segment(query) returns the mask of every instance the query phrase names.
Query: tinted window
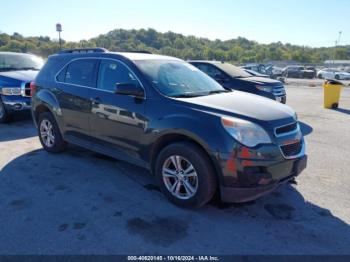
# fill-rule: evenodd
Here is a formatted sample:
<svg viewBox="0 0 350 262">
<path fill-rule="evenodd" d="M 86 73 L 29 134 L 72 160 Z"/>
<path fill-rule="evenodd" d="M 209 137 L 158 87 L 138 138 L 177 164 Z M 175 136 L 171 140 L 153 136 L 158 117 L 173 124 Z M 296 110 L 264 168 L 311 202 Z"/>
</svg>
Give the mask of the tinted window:
<svg viewBox="0 0 350 262">
<path fill-rule="evenodd" d="M 100 89 L 114 92 L 116 88 L 116 84 L 121 83 L 125 84 L 128 83 L 132 83 L 138 85 L 138 82 L 134 75 L 129 69 L 119 62 L 110 60 L 102 60 L 100 64 L 98 83 L 97 87 Z"/>
<path fill-rule="evenodd" d="M 93 87 L 95 86 L 94 81 L 95 77 L 96 67 L 98 60 L 92 59 L 81 59 L 83 60 L 78 60 L 74 61 L 68 65 L 65 76 L 65 83 L 74 84 L 89 87 Z"/>
<path fill-rule="evenodd" d="M 65 82 L 65 79 L 67 68 L 66 66 L 59 74 L 57 77 L 57 81 L 61 82 Z"/>
<path fill-rule="evenodd" d="M 211 65 L 205 64 L 196 64 L 195 66 L 205 73 L 211 77 L 215 79 L 216 78 L 221 78 L 225 77 L 223 73 L 215 67 Z"/>
</svg>

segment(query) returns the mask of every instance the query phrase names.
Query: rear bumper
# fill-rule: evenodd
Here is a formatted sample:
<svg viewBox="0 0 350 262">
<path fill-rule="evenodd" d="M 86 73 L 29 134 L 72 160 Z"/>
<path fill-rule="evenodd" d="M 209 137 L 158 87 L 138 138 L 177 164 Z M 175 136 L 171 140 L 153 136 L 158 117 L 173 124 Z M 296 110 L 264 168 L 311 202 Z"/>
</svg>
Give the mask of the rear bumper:
<svg viewBox="0 0 350 262">
<path fill-rule="evenodd" d="M 221 186 L 220 190 L 222 202 L 226 202 L 239 203 L 254 200 L 273 191 L 280 185 L 296 177 L 306 168 L 307 164 L 307 156 L 305 155 L 301 157 L 293 160 L 290 160 L 280 163 L 266 167 L 265 172 L 263 173 L 257 173 L 251 174 L 245 173 L 241 174 L 241 178 L 245 177 L 246 182 L 244 186 L 232 187 L 225 186 Z M 248 186 L 249 183 L 252 186 Z"/>
<path fill-rule="evenodd" d="M 2 101 L 5 107 L 5 110 L 9 113 L 13 113 L 21 111 L 30 111 L 31 107 L 31 98 L 27 97 L 15 96 L 1 96 Z"/>
</svg>

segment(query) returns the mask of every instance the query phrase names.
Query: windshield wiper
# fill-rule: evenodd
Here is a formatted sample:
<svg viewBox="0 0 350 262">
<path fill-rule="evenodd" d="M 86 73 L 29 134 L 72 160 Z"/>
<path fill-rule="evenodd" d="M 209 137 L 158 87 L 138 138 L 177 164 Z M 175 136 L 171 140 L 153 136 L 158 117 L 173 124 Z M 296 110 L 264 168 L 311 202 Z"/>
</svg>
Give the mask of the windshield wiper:
<svg viewBox="0 0 350 262">
<path fill-rule="evenodd" d="M 22 67 L 20 68 L 16 68 L 16 70 L 32 70 L 39 71 L 40 69 L 33 67 Z"/>
<path fill-rule="evenodd" d="M 0 68 L 0 71 L 3 72 L 10 71 L 14 71 L 18 69 L 13 67 L 8 67 L 6 68 Z"/>
<path fill-rule="evenodd" d="M 189 98 L 203 96 L 207 94 L 205 93 L 182 93 L 184 94 L 173 95 L 170 97 L 179 98 Z"/>
<path fill-rule="evenodd" d="M 233 92 L 229 90 L 214 90 L 212 91 L 211 91 L 208 93 L 209 95 L 214 94 L 218 94 L 222 93 Z"/>
<path fill-rule="evenodd" d="M 40 69 L 32 67 L 14 68 L 16 67 L 8 67 L 6 68 L 0 68 L 0 72 L 15 71 L 28 70 L 32 70 L 39 71 Z"/>
</svg>

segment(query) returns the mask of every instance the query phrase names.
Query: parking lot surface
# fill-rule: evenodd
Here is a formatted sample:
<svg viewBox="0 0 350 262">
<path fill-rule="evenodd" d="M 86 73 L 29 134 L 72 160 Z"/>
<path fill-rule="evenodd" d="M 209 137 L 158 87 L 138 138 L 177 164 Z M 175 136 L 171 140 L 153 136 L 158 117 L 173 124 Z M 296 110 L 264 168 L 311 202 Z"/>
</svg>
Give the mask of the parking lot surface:
<svg viewBox="0 0 350 262">
<path fill-rule="evenodd" d="M 245 204 L 225 204 L 215 201 L 200 210 L 184 210 L 171 205 L 154 184 L 154 179 L 147 171 L 73 146 L 67 152 L 57 155 L 48 154 L 41 149 L 34 126 L 29 118 L 19 119 L 10 124 L 0 126 L 0 254 L 141 254 L 145 255 L 168 254 L 213 254 L 217 255 L 232 254 L 350 254 L 350 159 L 350 87 L 344 90 L 339 110 L 327 110 L 322 108 L 323 94 L 319 86 L 314 87 L 290 84 L 287 88 L 288 104 L 297 111 L 306 138 L 309 161 L 308 167 L 297 180 L 297 185 L 286 184 L 273 193 L 258 200 Z"/>
</svg>

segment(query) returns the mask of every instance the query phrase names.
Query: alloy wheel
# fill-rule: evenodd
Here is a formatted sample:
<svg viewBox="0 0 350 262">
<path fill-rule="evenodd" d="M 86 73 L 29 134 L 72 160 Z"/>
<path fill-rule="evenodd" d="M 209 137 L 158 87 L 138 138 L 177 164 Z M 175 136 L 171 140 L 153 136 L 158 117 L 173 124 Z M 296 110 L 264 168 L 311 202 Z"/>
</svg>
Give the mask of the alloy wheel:
<svg viewBox="0 0 350 262">
<path fill-rule="evenodd" d="M 53 126 L 51 122 L 49 120 L 45 119 L 41 121 L 40 128 L 40 132 L 41 138 L 43 142 L 45 145 L 46 146 L 50 148 L 54 146 L 55 140 L 55 138 L 53 130 Z"/>
<path fill-rule="evenodd" d="M 175 156 L 171 156 L 164 162 L 162 170 L 162 175 L 163 181 L 168 191 L 174 196 L 179 199 L 183 200 L 187 200 L 193 197 L 196 193 L 198 189 L 198 178 L 197 173 L 194 167 L 190 161 L 185 158 L 181 156 L 173 155 Z"/>
</svg>

